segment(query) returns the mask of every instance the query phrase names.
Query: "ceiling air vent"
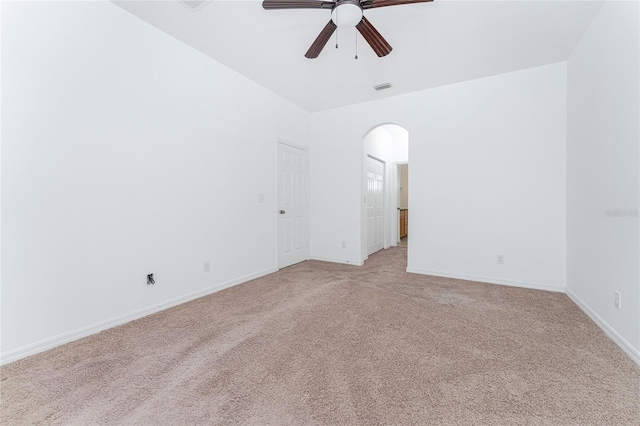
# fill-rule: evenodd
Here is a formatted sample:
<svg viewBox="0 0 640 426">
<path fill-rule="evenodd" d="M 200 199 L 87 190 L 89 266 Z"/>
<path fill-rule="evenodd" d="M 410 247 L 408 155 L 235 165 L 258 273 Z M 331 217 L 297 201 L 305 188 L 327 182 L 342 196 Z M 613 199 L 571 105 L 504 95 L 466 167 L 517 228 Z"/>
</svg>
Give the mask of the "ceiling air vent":
<svg viewBox="0 0 640 426">
<path fill-rule="evenodd" d="M 377 91 L 379 91 L 391 88 L 392 87 L 391 83 L 385 83 L 383 84 L 382 84 L 374 86 L 374 89 Z"/>
<path fill-rule="evenodd" d="M 180 2 L 188 8 L 193 11 L 198 11 L 211 2 L 210 0 L 180 0 Z"/>
</svg>

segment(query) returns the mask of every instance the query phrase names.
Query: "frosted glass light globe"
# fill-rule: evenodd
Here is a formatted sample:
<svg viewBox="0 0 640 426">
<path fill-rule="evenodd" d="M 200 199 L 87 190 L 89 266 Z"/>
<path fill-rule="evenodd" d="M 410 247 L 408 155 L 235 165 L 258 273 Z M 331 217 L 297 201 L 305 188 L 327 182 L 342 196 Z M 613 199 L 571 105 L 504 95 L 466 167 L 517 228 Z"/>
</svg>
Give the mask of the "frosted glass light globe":
<svg viewBox="0 0 640 426">
<path fill-rule="evenodd" d="M 362 20 L 363 12 L 360 6 L 356 4 L 352 3 L 342 3 L 335 7 L 332 12 L 331 16 L 332 20 L 336 26 L 341 27 L 349 27 L 353 28 Z"/>
</svg>

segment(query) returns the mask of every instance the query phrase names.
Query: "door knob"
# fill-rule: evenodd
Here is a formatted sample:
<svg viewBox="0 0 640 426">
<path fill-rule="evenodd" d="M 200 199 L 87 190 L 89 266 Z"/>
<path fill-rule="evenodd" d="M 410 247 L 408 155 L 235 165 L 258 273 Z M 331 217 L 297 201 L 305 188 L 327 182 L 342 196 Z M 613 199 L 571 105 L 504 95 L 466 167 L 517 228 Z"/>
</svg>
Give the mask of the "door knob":
<svg viewBox="0 0 640 426">
<path fill-rule="evenodd" d="M 285 210 L 280 210 L 279 214 L 280 213 L 281 214 L 285 214 Z"/>
</svg>

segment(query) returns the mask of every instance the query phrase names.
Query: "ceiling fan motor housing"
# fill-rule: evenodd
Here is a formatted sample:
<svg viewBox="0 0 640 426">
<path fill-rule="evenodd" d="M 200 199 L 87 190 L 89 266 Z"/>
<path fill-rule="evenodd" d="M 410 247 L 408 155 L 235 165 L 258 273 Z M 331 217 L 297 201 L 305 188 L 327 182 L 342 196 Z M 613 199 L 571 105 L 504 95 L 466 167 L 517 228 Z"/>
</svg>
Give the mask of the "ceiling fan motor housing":
<svg viewBox="0 0 640 426">
<path fill-rule="evenodd" d="M 331 19 L 336 26 L 341 28 L 346 27 L 354 28 L 362 19 L 364 13 L 359 1 L 353 0 L 343 0 L 337 2 L 331 13 Z"/>
</svg>

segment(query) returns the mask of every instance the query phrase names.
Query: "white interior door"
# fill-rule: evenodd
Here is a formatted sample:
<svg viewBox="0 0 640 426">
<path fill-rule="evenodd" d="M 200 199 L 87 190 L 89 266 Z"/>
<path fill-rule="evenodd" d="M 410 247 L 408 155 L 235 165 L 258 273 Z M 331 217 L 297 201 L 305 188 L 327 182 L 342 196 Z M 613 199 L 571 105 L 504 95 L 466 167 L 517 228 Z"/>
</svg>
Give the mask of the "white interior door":
<svg viewBox="0 0 640 426">
<path fill-rule="evenodd" d="M 369 255 L 384 248 L 384 163 L 370 156 L 367 156 L 367 166 L 366 170 L 367 178 L 367 253 Z"/>
<path fill-rule="evenodd" d="M 309 226 L 308 215 L 308 154 L 306 150 L 294 147 L 283 143 L 279 143 L 278 152 L 278 192 L 279 202 L 278 223 L 279 245 L 278 267 L 282 268 L 309 259 L 309 245 L 308 230 Z"/>
</svg>

